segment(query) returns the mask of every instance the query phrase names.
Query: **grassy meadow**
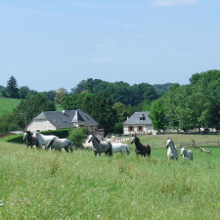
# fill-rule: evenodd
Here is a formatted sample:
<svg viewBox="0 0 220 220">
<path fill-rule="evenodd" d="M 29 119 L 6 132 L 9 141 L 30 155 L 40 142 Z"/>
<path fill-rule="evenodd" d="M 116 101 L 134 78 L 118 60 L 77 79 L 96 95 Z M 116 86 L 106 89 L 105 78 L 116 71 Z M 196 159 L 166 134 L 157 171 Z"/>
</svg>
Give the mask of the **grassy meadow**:
<svg viewBox="0 0 220 220">
<path fill-rule="evenodd" d="M 220 211 L 220 149 L 216 147 L 208 147 L 212 154 L 208 155 L 200 152 L 199 148 L 192 149 L 194 156 L 194 161 L 184 160 L 180 157 L 178 161 L 168 161 L 165 148 L 153 147 L 151 158 L 136 157 L 134 150 L 134 145 L 130 145 L 131 153 L 128 157 L 116 154 L 111 158 L 104 155 L 95 158 L 91 151 L 78 150 L 68 154 L 64 152 L 51 152 L 27 149 L 25 145 L 0 142 L 0 219 L 130 219 L 219 219 Z M 151 138 L 142 136 L 142 140 L 149 142 Z M 154 139 L 154 143 L 160 143 L 160 136 L 158 141 Z"/>
<path fill-rule="evenodd" d="M 4 98 L 0 98 L 0 117 L 7 114 L 12 113 L 13 109 L 17 106 L 18 106 L 21 100 L 19 99 L 14 99 Z"/>
</svg>

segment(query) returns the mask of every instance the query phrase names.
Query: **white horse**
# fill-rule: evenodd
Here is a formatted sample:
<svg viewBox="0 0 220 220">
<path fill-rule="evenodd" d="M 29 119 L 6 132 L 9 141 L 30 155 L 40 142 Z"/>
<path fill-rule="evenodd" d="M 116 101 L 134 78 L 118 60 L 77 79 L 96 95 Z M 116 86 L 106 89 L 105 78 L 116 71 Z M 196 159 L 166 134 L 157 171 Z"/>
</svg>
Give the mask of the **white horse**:
<svg viewBox="0 0 220 220">
<path fill-rule="evenodd" d="M 177 160 L 178 158 L 178 151 L 172 140 L 169 138 L 168 139 L 166 144 L 167 152 L 168 159 L 173 159 Z"/>
<path fill-rule="evenodd" d="M 40 133 L 36 132 L 35 134 L 36 136 L 39 148 L 42 149 L 42 146 L 46 146 L 53 138 L 58 138 L 57 136 L 53 135 L 44 135 Z"/>
<path fill-rule="evenodd" d="M 49 142 L 46 147 L 46 151 L 47 150 L 51 147 L 51 151 L 53 149 L 57 150 L 61 152 L 62 148 L 64 148 L 66 152 L 69 152 L 69 148 L 70 149 L 72 153 L 73 151 L 73 146 L 70 140 L 65 138 L 58 138 L 54 137 L 56 138 L 52 138 Z"/>
<path fill-rule="evenodd" d="M 181 155 L 183 158 L 187 158 L 191 160 L 193 160 L 193 152 L 191 150 L 187 150 L 186 147 L 187 146 L 183 146 L 181 149 Z"/>
<path fill-rule="evenodd" d="M 114 153 L 121 152 L 121 154 L 125 155 L 130 154 L 130 150 L 127 144 L 121 143 L 111 143 L 112 147 L 112 152 Z"/>
</svg>

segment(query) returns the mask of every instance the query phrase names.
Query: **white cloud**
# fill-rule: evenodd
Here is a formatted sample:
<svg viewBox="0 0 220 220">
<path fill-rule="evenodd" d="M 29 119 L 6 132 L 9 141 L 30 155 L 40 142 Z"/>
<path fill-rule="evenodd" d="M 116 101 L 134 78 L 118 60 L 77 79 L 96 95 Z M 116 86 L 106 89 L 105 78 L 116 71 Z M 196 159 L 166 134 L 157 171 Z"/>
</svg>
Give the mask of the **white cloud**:
<svg viewBox="0 0 220 220">
<path fill-rule="evenodd" d="M 154 3 L 153 1 L 152 5 L 157 6 L 172 6 L 176 5 L 191 4 L 195 4 L 199 3 L 199 0 L 154 0 Z"/>
</svg>

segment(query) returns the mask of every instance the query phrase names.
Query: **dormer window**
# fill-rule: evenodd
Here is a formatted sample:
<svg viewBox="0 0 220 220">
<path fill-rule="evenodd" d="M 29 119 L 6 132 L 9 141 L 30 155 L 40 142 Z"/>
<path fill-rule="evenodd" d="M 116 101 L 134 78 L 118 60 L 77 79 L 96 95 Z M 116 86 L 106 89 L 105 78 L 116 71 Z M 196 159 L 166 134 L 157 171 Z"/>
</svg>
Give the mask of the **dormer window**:
<svg viewBox="0 0 220 220">
<path fill-rule="evenodd" d="M 145 117 L 143 113 L 142 116 L 140 118 L 141 121 L 145 120 Z"/>
</svg>

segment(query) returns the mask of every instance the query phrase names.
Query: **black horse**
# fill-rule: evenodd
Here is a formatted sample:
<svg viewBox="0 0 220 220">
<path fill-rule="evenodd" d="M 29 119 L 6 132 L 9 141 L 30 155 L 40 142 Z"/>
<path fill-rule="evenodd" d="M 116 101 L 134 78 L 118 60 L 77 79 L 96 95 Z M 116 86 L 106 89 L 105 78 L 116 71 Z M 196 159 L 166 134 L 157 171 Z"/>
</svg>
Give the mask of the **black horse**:
<svg viewBox="0 0 220 220">
<path fill-rule="evenodd" d="M 132 137 L 131 144 L 135 143 L 136 148 L 135 151 L 137 156 L 140 155 L 144 155 L 145 158 L 147 153 L 148 157 L 150 157 L 151 151 L 150 145 L 146 144 L 142 144 L 139 139 L 136 135 L 132 135 Z"/>
<path fill-rule="evenodd" d="M 26 142 L 27 148 L 30 146 L 32 150 L 33 146 L 33 145 L 37 145 L 36 146 L 38 149 L 38 145 L 37 138 L 32 135 L 30 131 L 24 131 L 23 140 Z"/>
</svg>

